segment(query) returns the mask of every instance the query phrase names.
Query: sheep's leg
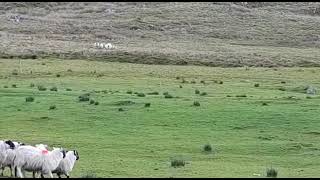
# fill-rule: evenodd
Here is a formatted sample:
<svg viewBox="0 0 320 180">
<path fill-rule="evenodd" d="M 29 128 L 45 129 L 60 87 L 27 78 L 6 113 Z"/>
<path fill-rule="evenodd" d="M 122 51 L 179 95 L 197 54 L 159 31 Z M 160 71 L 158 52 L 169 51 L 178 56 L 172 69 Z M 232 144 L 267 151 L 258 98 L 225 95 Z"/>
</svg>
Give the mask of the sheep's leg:
<svg viewBox="0 0 320 180">
<path fill-rule="evenodd" d="M 69 173 L 65 174 L 67 178 L 69 178 L 69 174 L 67 174 Z"/>
<path fill-rule="evenodd" d="M 44 177 L 43 173 L 39 174 L 41 175 L 41 178 L 45 178 Z"/>
<path fill-rule="evenodd" d="M 35 178 L 37 178 L 35 176 L 36 172 L 34 170 L 32 173 L 32 177 Z"/>
<path fill-rule="evenodd" d="M 21 167 L 16 167 L 16 173 L 17 177 L 23 178 L 23 176 L 21 172 Z"/>
<path fill-rule="evenodd" d="M 12 167 L 13 166 L 9 165 L 10 171 L 10 176 L 13 177 L 13 172 Z"/>
<path fill-rule="evenodd" d="M 49 173 L 49 177 L 52 178 L 53 178 L 53 175 L 51 171 Z"/>
<path fill-rule="evenodd" d="M 61 175 L 58 171 L 57 176 L 58 174 L 58 178 L 61 178 Z"/>
<path fill-rule="evenodd" d="M 14 170 L 15 172 L 14 173 L 16 178 L 17 176 L 17 168 L 18 167 L 14 166 Z"/>
<path fill-rule="evenodd" d="M 26 177 L 26 173 L 25 170 L 22 170 L 23 177 Z"/>
</svg>

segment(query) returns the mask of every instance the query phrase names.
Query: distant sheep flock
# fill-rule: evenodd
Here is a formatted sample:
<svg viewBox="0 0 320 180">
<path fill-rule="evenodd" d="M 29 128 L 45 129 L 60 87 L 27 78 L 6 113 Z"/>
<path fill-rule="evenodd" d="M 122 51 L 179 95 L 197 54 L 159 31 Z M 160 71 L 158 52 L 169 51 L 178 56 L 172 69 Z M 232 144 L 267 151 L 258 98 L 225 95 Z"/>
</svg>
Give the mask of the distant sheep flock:
<svg viewBox="0 0 320 180">
<path fill-rule="evenodd" d="M 52 151 L 48 150 L 48 146 L 43 144 L 38 144 L 34 146 L 22 143 L 9 140 L 1 141 L 0 139 L 0 160 L 1 176 L 3 176 L 4 169 L 9 166 L 11 177 L 15 176 L 21 178 L 26 177 L 25 171 L 33 172 L 33 178 L 37 178 L 46 176 L 53 178 L 53 173 L 57 174 L 59 178 L 64 175 L 69 179 L 69 174 L 72 170 L 77 160 L 79 160 L 79 153 L 75 150 L 68 151 L 62 148 L 55 148 L 54 146 Z"/>
<path fill-rule="evenodd" d="M 101 43 L 98 42 L 94 43 L 94 45 L 96 48 L 103 49 L 115 49 L 116 47 L 116 46 L 110 43 Z"/>
</svg>

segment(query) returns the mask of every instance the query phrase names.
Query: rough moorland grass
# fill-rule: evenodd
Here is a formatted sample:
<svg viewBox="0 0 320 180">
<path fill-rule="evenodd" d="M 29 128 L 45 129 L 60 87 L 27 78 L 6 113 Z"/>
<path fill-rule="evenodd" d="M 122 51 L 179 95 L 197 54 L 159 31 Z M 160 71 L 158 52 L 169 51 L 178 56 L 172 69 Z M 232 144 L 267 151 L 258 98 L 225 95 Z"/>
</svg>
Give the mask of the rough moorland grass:
<svg viewBox="0 0 320 180">
<path fill-rule="evenodd" d="M 216 68 L 193 66 L 164 66 L 110 63 L 91 61 L 62 61 L 58 59 L 45 59 L 47 66 L 42 66 L 38 60 L 25 60 L 22 64 L 34 71 L 32 76 L 27 72 L 11 78 L 0 78 L 0 85 L 18 84 L 19 88 L 0 88 L 0 123 L 2 139 L 13 139 L 32 144 L 47 143 L 53 146 L 79 150 L 80 157 L 70 177 L 80 177 L 87 172 L 95 172 L 98 177 L 252 177 L 254 173 L 265 174 L 265 164 L 276 163 L 278 173 L 277 177 L 317 177 L 319 173 L 317 150 L 320 131 L 318 119 L 320 113 L 316 110 L 320 102 L 319 95 L 313 95 L 311 99 L 306 99 L 307 93 L 293 92 L 292 88 L 311 84 L 319 89 L 320 78 L 310 71 L 318 68 L 305 69 L 299 72 L 297 68 L 278 68 L 278 72 L 272 69 L 250 67 L 249 72 L 242 68 Z M 77 97 L 94 89 L 106 89 L 119 90 L 119 93 L 93 93 L 87 96 L 99 101 L 99 106 L 89 105 L 89 101 L 79 104 Z M 169 92 L 181 98 L 165 99 L 161 96 L 147 96 L 143 98 L 126 94 L 128 88 L 140 92 Z M 19 61 L 12 59 L 0 60 L 0 69 L 1 77 L 11 77 L 11 71 L 19 65 Z M 57 85 L 62 89 L 68 87 L 74 90 L 70 92 L 62 91 L 55 92 L 41 91 L 29 87 L 30 83 L 41 84 L 46 87 Z M 177 75 L 191 79 L 205 79 L 208 84 L 185 84 L 181 90 L 178 86 L 181 80 L 176 80 Z M 178 154 L 183 155 L 186 165 L 181 168 L 173 168 L 168 158 Z M 201 152 L 200 148 L 209 141 L 220 150 L 217 156 Z M 63 74 L 59 79 L 46 73 L 55 74 L 72 67 L 73 73 Z M 89 73 L 95 70 L 109 75 L 98 79 Z M 281 79 L 286 79 L 286 91 L 278 91 Z M 211 96 L 196 96 L 193 91 L 197 88 Z M 135 105 L 115 105 L 121 101 L 133 101 Z M 34 102 L 26 103 L 24 97 L 32 96 L 36 98 Z M 221 85 L 211 82 L 215 79 L 223 79 L 225 83 Z M 199 108 L 191 105 L 196 100 L 202 104 Z M 254 81 L 262 84 L 258 89 L 253 86 Z M 148 108 L 143 107 L 146 102 L 152 103 L 152 107 Z M 56 105 L 57 110 L 47 110 L 51 105 Z M 247 95 L 246 99 L 235 97 L 237 95 Z M 268 102 L 269 106 L 262 106 L 262 102 Z M 126 109 L 119 113 L 118 108 Z M 9 175 L 9 171 L 5 170 L 5 175 Z M 33 176 L 27 172 L 28 177 Z"/>
</svg>

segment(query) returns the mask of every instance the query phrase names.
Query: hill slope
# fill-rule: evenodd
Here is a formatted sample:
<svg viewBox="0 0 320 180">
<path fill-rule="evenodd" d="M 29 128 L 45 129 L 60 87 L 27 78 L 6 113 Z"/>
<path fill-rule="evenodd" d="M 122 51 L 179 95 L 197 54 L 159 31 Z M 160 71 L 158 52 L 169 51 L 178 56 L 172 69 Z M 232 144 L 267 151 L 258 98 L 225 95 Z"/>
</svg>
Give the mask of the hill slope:
<svg viewBox="0 0 320 180">
<path fill-rule="evenodd" d="M 16 56 L 27 58 L 34 53 L 34 58 L 51 56 L 65 58 L 83 58 L 95 60 L 155 64 L 190 64 L 228 67 L 245 66 L 262 66 L 266 67 L 283 66 L 320 66 L 320 31 L 320 2 L 255 2 L 242 3 L 238 2 L 153 2 L 149 3 L 137 2 L 94 2 L 90 3 L 82 2 L 54 2 L 50 3 L 32 2 L 0 2 L 0 37 L 1 41 L 0 48 L 1 56 L 9 58 Z M 113 42 L 119 49 L 109 52 L 93 48 L 93 42 Z M 21 21 L 16 23 L 12 20 L 15 15 L 21 15 Z"/>
</svg>

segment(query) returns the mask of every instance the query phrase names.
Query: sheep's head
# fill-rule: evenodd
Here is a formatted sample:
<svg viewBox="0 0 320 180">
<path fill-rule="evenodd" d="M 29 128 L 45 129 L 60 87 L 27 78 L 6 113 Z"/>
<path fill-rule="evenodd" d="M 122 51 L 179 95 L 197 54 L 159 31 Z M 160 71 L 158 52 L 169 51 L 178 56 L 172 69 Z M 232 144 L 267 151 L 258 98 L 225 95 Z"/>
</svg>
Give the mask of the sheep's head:
<svg viewBox="0 0 320 180">
<path fill-rule="evenodd" d="M 74 154 L 74 155 L 76 158 L 76 160 L 79 160 L 79 155 L 77 151 L 78 150 L 73 150 Z"/>
<path fill-rule="evenodd" d="M 10 140 L 8 140 L 4 142 L 10 146 L 10 149 L 14 149 L 15 148 L 15 144 Z"/>
<path fill-rule="evenodd" d="M 63 148 L 59 148 L 53 147 L 53 151 L 57 151 L 58 149 L 62 154 L 64 159 L 66 156 L 66 152 Z"/>
</svg>

